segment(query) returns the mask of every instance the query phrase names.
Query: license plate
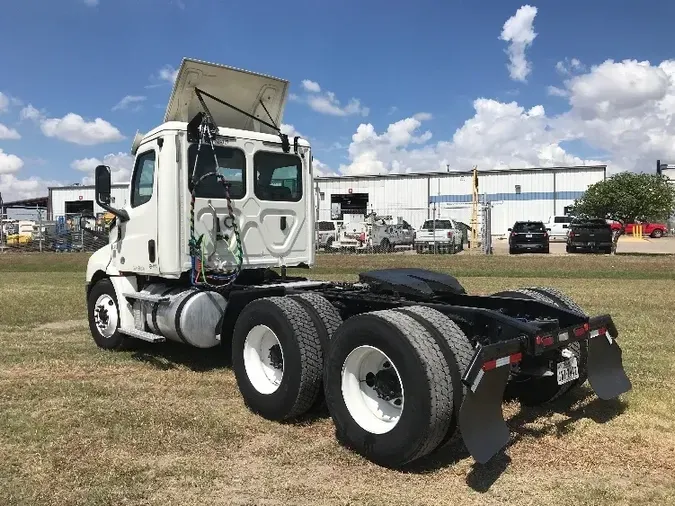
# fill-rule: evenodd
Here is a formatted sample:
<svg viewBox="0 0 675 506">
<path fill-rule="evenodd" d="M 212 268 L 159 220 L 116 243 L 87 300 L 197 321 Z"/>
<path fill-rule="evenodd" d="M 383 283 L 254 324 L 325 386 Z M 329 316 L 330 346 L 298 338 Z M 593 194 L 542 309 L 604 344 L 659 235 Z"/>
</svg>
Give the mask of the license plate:
<svg viewBox="0 0 675 506">
<path fill-rule="evenodd" d="M 526 238 L 532 238 L 532 234 L 526 234 Z"/>
<path fill-rule="evenodd" d="M 557 364 L 557 381 L 558 385 L 562 385 L 569 382 L 579 378 L 579 374 L 576 356 L 564 361 Z"/>
</svg>

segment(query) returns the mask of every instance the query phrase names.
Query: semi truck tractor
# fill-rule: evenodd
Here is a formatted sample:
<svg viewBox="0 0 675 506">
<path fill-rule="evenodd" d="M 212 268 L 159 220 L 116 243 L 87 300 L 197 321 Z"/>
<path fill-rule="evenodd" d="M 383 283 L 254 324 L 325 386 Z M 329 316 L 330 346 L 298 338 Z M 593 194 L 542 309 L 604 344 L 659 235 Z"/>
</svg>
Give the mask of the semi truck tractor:
<svg viewBox="0 0 675 506">
<path fill-rule="evenodd" d="M 252 413 L 275 421 L 292 420 L 325 403 L 341 444 L 379 465 L 397 468 L 439 451 L 459 435 L 476 462 L 487 462 L 508 443 L 510 435 L 501 410 L 506 391 L 527 406 L 548 403 L 589 382 L 599 398 L 612 399 L 632 388 L 623 367 L 616 326 L 609 314 L 590 316 L 564 294 L 548 287 L 528 287 L 486 295 L 471 295 L 452 275 L 405 267 L 361 272 L 354 283 L 312 280 L 310 274 L 315 261 L 315 200 L 312 149 L 308 140 L 283 134 L 280 129 L 289 83 L 283 79 L 188 58 L 182 60 L 162 124 L 143 134 L 137 133 L 130 148 L 135 159 L 127 202 L 122 209 L 111 205 L 111 170 L 103 164 L 95 170 L 96 202 L 113 216 L 108 244 L 91 255 L 86 269 L 86 296 L 92 340 L 103 350 L 124 350 L 140 339 L 160 346 L 168 340 L 203 349 L 226 349 L 231 352 L 232 368 L 241 396 Z"/>
</svg>

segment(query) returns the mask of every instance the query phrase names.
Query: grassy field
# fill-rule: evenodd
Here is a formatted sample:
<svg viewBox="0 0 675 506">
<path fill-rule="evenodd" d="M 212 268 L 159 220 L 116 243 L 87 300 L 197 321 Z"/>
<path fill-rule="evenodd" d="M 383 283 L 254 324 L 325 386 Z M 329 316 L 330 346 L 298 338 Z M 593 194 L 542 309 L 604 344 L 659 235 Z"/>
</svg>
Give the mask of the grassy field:
<svg viewBox="0 0 675 506">
<path fill-rule="evenodd" d="M 634 390 L 615 402 L 600 402 L 587 387 L 547 409 L 522 409 L 514 403 L 503 406 L 513 437 L 510 445 L 487 465 L 476 465 L 460 446 L 405 473 L 378 468 L 336 444 L 331 419 L 324 413 L 301 423 L 277 425 L 248 413 L 238 393 L 233 375 L 214 351 L 197 351 L 176 345 L 139 345 L 137 351 L 106 353 L 93 346 L 85 318 L 84 279 L 85 255 L 31 255 L 0 255 L 0 505 L 67 505 L 354 504 L 416 505 L 421 504 L 554 504 L 671 505 L 675 503 L 675 316 L 675 259 L 668 257 L 582 255 L 556 258 L 457 256 L 439 257 L 321 256 L 313 277 L 354 281 L 359 270 L 399 265 L 425 267 L 453 272 L 470 292 L 486 293 L 517 286 L 548 285 L 563 289 L 591 313 L 611 312 L 618 326 L 625 364 Z"/>
</svg>

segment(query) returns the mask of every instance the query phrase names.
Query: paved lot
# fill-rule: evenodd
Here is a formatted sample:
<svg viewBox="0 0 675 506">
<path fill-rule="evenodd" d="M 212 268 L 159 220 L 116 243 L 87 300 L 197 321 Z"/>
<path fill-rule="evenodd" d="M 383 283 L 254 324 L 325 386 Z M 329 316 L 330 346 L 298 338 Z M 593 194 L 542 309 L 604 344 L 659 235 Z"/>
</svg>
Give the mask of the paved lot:
<svg viewBox="0 0 675 506">
<path fill-rule="evenodd" d="M 617 253 L 667 254 L 675 254 L 675 237 L 665 237 L 657 239 L 636 239 L 632 237 L 623 237 L 618 240 Z M 494 254 L 508 254 L 508 241 L 505 239 L 501 240 L 495 239 L 493 242 L 493 248 Z M 557 241 L 550 243 L 550 254 L 555 255 L 567 255 L 564 242 Z M 576 254 L 585 254 L 583 253 L 573 253 Z"/>
</svg>

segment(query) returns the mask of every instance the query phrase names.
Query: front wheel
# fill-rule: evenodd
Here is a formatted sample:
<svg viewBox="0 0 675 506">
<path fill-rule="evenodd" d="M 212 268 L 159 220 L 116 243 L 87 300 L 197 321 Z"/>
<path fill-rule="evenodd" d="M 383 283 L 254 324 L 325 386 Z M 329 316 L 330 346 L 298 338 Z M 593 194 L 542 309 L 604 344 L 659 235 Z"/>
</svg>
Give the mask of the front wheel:
<svg viewBox="0 0 675 506">
<path fill-rule="evenodd" d="M 87 301 L 88 303 L 88 317 L 91 334 L 97 346 L 103 349 L 112 350 L 118 350 L 126 348 L 131 339 L 119 332 L 120 324 L 120 317 L 117 296 L 113 285 L 109 278 L 105 278 L 100 280 L 94 284 L 89 293 Z"/>
</svg>

